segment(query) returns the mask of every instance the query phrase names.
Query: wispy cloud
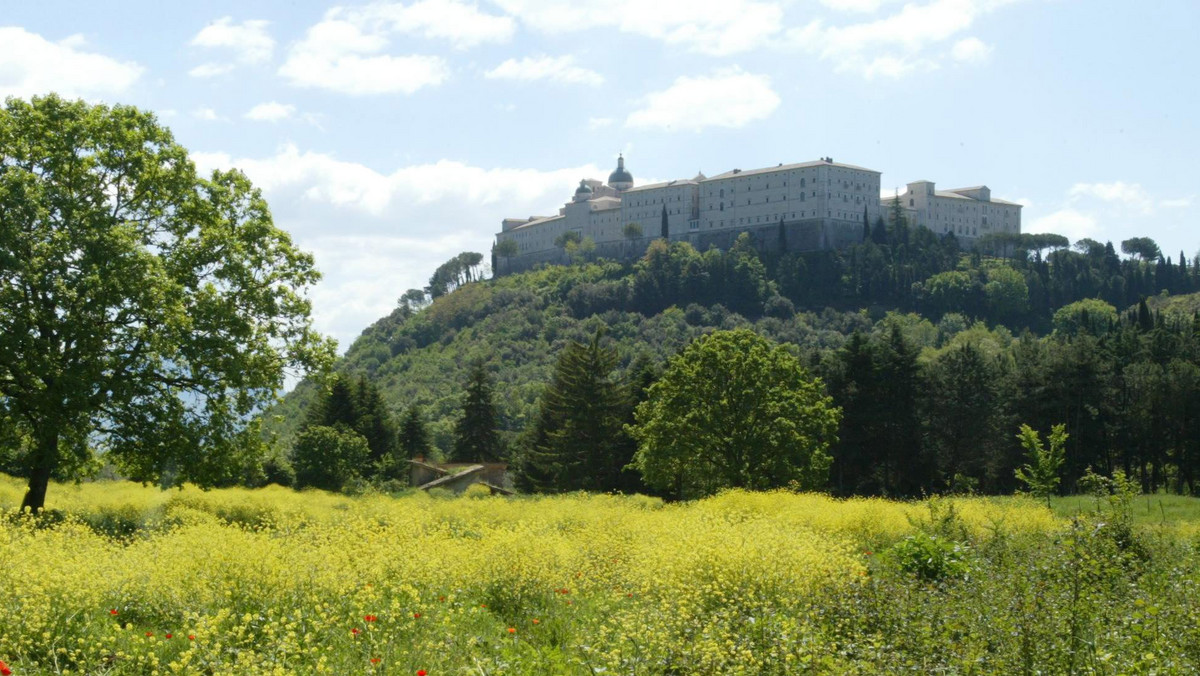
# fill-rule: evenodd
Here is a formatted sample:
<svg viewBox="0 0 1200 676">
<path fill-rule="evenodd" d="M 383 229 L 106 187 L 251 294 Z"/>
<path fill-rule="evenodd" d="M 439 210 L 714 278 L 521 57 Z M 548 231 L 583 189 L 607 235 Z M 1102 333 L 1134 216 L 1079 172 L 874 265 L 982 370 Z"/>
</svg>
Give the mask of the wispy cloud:
<svg viewBox="0 0 1200 676">
<path fill-rule="evenodd" d="M 566 55 L 558 57 L 542 56 L 508 59 L 484 74 L 486 78 L 493 79 L 502 79 L 526 81 L 546 80 L 557 83 L 596 86 L 604 83 L 604 77 L 598 72 L 576 65 L 574 56 Z"/>
</svg>

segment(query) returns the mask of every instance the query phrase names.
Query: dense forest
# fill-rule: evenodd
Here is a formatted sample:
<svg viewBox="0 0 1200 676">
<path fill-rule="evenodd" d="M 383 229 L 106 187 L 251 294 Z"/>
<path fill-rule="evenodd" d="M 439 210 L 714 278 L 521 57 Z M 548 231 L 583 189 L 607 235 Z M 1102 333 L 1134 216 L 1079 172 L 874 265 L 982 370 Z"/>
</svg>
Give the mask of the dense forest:
<svg viewBox="0 0 1200 676">
<path fill-rule="evenodd" d="M 1154 241 L 1137 237 L 1121 243 L 1122 258 L 1112 244 L 1043 234 L 984 239 L 969 251 L 922 228 L 888 227 L 882 221 L 864 229 L 863 243 L 840 251 L 762 255 L 747 235 L 728 251 L 698 252 L 686 243 L 658 241 L 633 265 L 593 259 L 485 281 L 479 273 L 479 254 L 462 254 L 437 269 L 429 288 L 404 292 L 396 309 L 363 332 L 340 364 L 340 372 L 372 383 L 395 419 L 419 420 L 431 454 L 453 459 L 469 378 L 494 390 L 500 453 L 519 470 L 518 480 L 528 489 L 644 489 L 623 468 L 636 448 L 615 422 L 607 469 L 588 473 L 611 478 L 607 485 L 557 485 L 522 469 L 535 456 L 567 352 L 579 363 L 591 344 L 591 363 L 614 388 L 612 420 L 632 422 L 631 411 L 671 358 L 696 338 L 718 329 L 747 328 L 794 353 L 843 410 L 827 486 L 835 494 L 907 496 L 938 492 L 1009 492 L 1018 486 L 1013 471 L 1024 461 L 1016 430 L 1024 423 L 1044 432 L 1061 422 L 1069 431 L 1062 489 L 1069 492 L 1089 468 L 1106 474 L 1120 468 L 1148 489 L 1193 492 L 1200 470 L 1200 260 L 1162 255 Z M 271 428 L 284 449 L 321 404 L 318 385 L 304 382 L 275 410 Z"/>
</svg>

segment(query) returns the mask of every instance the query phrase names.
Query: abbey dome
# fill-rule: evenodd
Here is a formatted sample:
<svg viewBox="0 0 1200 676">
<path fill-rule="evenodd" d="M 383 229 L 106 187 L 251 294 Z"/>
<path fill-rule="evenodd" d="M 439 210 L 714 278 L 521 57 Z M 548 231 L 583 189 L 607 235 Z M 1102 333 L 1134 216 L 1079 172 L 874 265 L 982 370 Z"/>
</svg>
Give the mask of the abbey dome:
<svg viewBox="0 0 1200 676">
<path fill-rule="evenodd" d="M 634 180 L 632 174 L 626 170 L 624 163 L 623 155 L 619 155 L 617 168 L 609 175 L 607 183 L 611 187 L 619 191 L 623 191 L 633 187 Z"/>
</svg>

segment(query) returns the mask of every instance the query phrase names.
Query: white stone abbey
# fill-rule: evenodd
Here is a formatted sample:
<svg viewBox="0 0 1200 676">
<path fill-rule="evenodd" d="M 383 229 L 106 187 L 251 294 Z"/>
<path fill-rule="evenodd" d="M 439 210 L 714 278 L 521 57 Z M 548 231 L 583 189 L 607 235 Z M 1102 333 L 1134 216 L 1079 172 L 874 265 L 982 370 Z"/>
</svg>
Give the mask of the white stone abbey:
<svg viewBox="0 0 1200 676">
<path fill-rule="evenodd" d="M 594 242 L 599 256 L 625 261 L 641 254 L 654 238 L 689 242 L 701 251 L 713 246 L 728 248 L 742 232 L 749 233 L 759 248 L 805 251 L 844 247 L 862 240 L 864 220 L 872 225 L 889 214 L 895 196 L 880 197 L 880 172 L 858 166 L 834 162 L 832 158 L 751 170 L 734 169 L 710 178 L 700 174 L 690 179 L 636 186 L 622 156 L 607 182 L 583 178 L 572 199 L 553 216 L 502 220 L 502 231 L 495 236 L 499 254 L 493 262 L 497 275 L 524 269 L 539 263 L 566 262 L 562 238 L 567 232 Z M 915 181 L 898 194 L 907 222 L 943 235 L 952 234 L 968 243 L 989 233 L 1020 233 L 1021 204 L 993 198 L 986 186 L 941 191 L 931 181 Z"/>
</svg>

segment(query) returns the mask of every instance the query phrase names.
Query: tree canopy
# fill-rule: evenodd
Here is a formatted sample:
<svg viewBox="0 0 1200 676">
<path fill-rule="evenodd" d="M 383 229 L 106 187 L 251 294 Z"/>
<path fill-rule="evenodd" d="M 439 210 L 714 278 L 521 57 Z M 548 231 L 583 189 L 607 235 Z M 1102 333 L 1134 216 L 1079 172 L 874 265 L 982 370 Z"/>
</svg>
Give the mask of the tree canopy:
<svg viewBox="0 0 1200 676">
<path fill-rule="evenodd" d="M 689 344 L 679 355 L 671 359 L 664 376 L 649 389 L 648 398 L 637 407 L 632 434 L 640 442 L 635 462 L 647 484 L 685 498 L 703 496 L 727 487 L 762 489 L 784 486 L 794 482 L 805 489 L 825 485 L 831 460 L 827 450 L 835 440 L 841 413 L 824 393 L 821 381 L 809 375 L 798 359 L 786 349 L 747 329 L 714 332 Z"/>
<path fill-rule="evenodd" d="M 258 433 L 249 421 L 277 396 L 287 369 L 322 367 L 332 359 L 333 345 L 313 332 L 304 291 L 319 279 L 311 256 L 296 249 L 287 234 L 274 226 L 267 204 L 242 173 L 220 170 L 200 178 L 186 152 L 152 114 L 127 106 L 92 105 L 51 96 L 24 101 L 10 98 L 0 112 L 0 413 L 23 438 L 18 463 L 30 481 L 22 508 L 42 509 L 49 478 L 76 476 L 97 448 L 135 480 L 213 484 L 231 481 L 256 462 Z"/>
</svg>

